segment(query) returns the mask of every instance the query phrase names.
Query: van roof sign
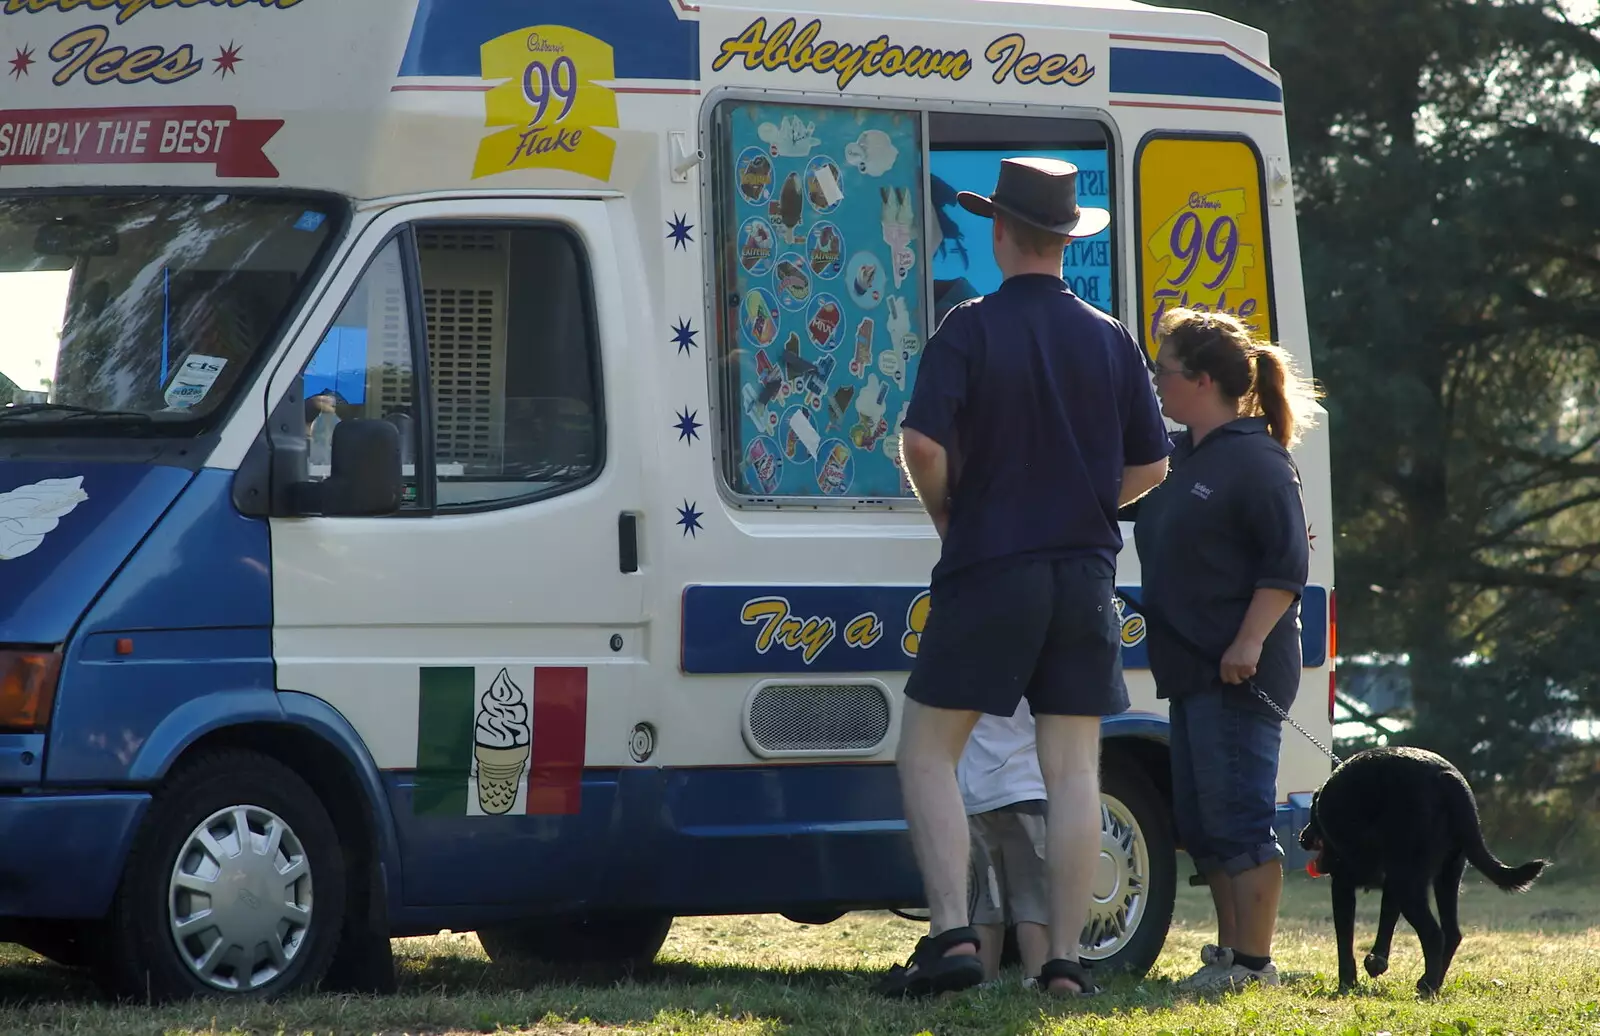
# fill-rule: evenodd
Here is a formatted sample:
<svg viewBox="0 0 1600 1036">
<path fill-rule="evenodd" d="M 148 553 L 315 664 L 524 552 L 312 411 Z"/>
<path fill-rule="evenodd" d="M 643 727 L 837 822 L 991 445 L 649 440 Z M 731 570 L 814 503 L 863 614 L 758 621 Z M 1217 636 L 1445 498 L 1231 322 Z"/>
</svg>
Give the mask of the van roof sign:
<svg viewBox="0 0 1600 1036">
<path fill-rule="evenodd" d="M 790 11 L 673 0 L 97 0 L 0 0 L 0 74 L 8 79 L 0 112 L 0 190 L 21 187 L 238 184 L 323 189 L 360 197 L 464 187 L 591 189 L 637 183 L 670 160 L 661 138 L 671 130 L 697 137 L 702 94 L 719 87 L 982 102 L 1028 102 L 1087 107 L 1194 100 L 1242 111 L 1281 112 L 1282 93 L 1261 33 L 1215 16 L 1118 0 L 821 0 Z"/>
</svg>

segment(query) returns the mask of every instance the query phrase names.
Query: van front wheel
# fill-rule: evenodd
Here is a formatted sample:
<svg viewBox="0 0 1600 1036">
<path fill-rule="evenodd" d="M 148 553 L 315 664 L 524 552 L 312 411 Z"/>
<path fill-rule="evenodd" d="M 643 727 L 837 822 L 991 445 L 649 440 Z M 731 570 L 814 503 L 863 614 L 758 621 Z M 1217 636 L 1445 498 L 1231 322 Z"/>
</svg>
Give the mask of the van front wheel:
<svg viewBox="0 0 1600 1036">
<path fill-rule="evenodd" d="M 595 964 L 640 967 L 652 962 L 666 940 L 674 920 L 672 916 L 647 913 L 540 919 L 478 930 L 478 938 L 487 955 L 496 962 L 536 962 L 556 964 Z"/>
<path fill-rule="evenodd" d="M 195 996 L 268 998 L 318 984 L 329 969 L 342 926 L 346 889 L 344 861 L 337 832 L 315 792 L 295 772 L 268 756 L 242 749 L 210 753 L 174 771 L 156 795 L 132 849 L 114 905 L 100 969 L 102 981 L 114 995 L 159 1001 Z"/>
</svg>

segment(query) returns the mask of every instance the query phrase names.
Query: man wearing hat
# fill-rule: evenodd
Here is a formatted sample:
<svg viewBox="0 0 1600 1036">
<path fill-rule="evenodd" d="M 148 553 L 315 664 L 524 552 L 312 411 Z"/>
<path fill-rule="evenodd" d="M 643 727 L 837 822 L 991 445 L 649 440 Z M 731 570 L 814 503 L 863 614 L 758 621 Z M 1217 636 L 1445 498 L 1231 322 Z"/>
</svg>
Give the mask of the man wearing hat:
<svg viewBox="0 0 1600 1036">
<path fill-rule="evenodd" d="M 957 198 L 967 211 L 993 220 L 992 247 L 1005 280 L 996 292 L 953 307 L 927 345 L 903 425 L 902 456 L 913 485 L 942 539 L 941 556 L 932 573 L 930 615 L 908 683 L 897 761 L 910 834 L 930 907 L 930 929 L 906 965 L 892 968 L 880 991 L 893 996 L 934 994 L 977 984 L 984 977 L 968 912 L 969 832 L 956 776 L 957 761 L 980 714 L 1011 716 L 1025 696 L 1036 720 L 1038 755 L 1046 787 L 1050 958 L 1037 977 L 1037 989 L 1088 995 L 1098 991 L 1078 957 L 1100 845 L 1099 721 L 1128 708 L 1113 599 L 1116 556 L 1123 545 L 1115 513 L 1164 479 L 1170 443 L 1143 352 L 1123 324 L 1073 295 L 1061 275 L 1066 242 L 1100 233 L 1110 224 L 1109 211 L 1078 206 L 1075 165 L 1054 159 L 1025 157 L 1004 160 L 992 198 L 963 191 Z"/>
</svg>

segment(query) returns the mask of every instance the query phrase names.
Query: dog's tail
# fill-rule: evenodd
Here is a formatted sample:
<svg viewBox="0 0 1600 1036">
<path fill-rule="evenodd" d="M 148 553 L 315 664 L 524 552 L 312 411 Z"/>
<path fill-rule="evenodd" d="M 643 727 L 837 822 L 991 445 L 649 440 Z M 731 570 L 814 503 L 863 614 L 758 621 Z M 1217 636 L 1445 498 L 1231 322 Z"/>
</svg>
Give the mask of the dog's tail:
<svg viewBox="0 0 1600 1036">
<path fill-rule="evenodd" d="M 1447 784 L 1445 798 L 1451 822 L 1471 864 L 1498 887 L 1507 892 L 1525 892 L 1549 865 L 1547 860 L 1537 859 L 1516 867 L 1507 866 L 1494 855 L 1485 842 L 1475 799 L 1470 787 L 1458 774 L 1448 773 L 1440 776 Z"/>
</svg>

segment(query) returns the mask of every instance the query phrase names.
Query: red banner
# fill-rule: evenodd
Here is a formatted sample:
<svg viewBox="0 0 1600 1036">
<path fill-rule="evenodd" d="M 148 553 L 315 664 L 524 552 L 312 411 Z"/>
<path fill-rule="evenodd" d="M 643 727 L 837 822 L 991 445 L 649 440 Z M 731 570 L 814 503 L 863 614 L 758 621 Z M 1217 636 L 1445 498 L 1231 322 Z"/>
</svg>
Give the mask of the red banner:
<svg viewBox="0 0 1600 1036">
<path fill-rule="evenodd" d="M 0 111 L 0 166 L 135 164 L 213 164 L 219 177 L 275 178 L 280 174 L 263 150 L 284 122 L 280 119 L 240 120 L 233 106 L 184 106 L 180 107 L 137 107 Z"/>
</svg>

